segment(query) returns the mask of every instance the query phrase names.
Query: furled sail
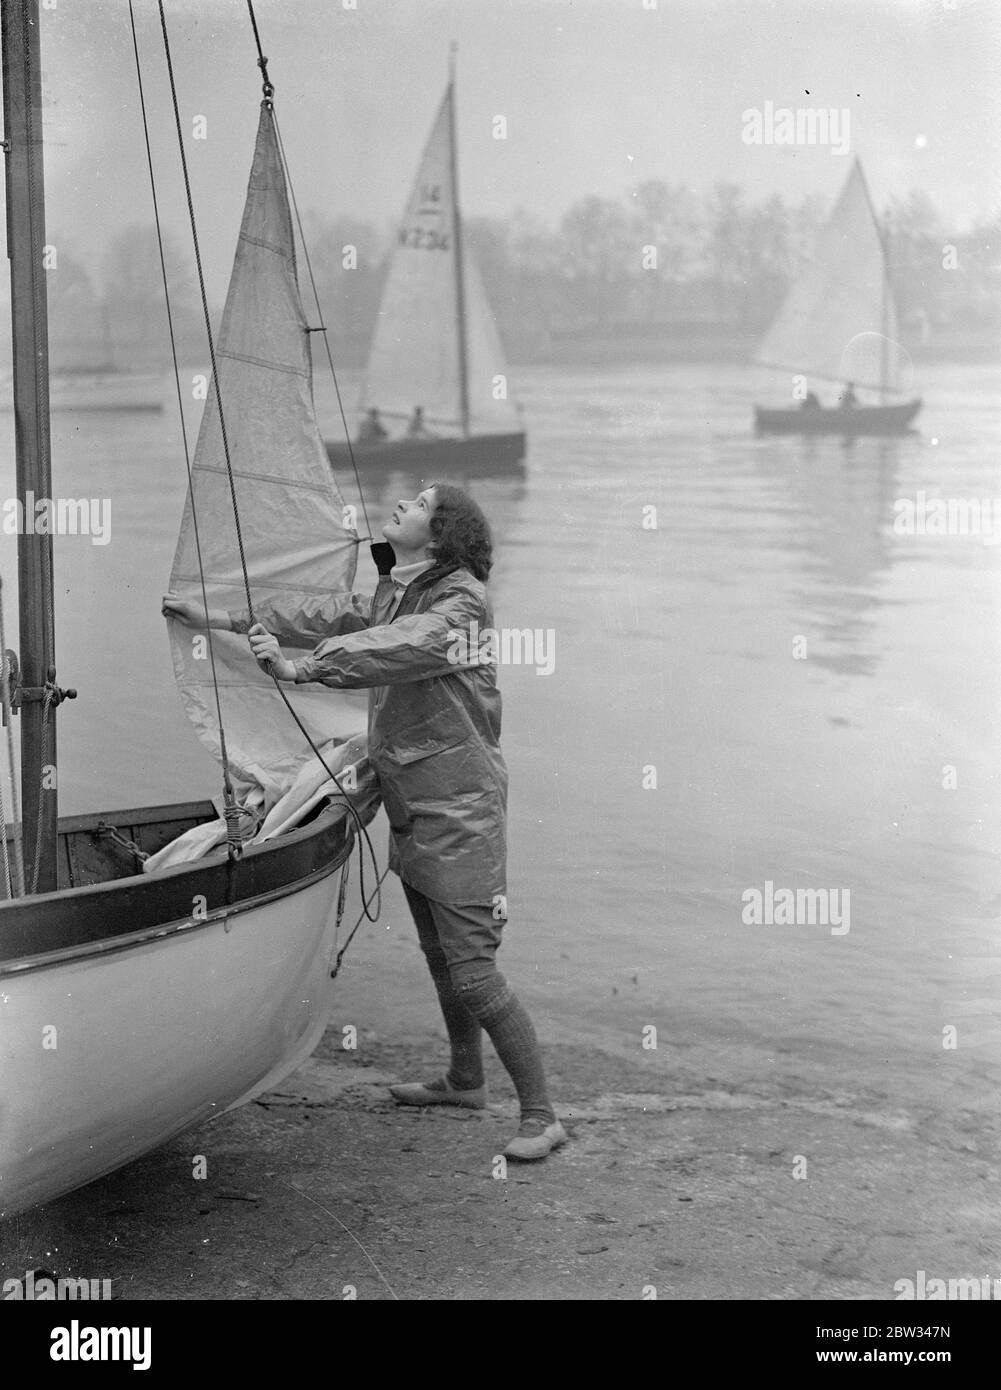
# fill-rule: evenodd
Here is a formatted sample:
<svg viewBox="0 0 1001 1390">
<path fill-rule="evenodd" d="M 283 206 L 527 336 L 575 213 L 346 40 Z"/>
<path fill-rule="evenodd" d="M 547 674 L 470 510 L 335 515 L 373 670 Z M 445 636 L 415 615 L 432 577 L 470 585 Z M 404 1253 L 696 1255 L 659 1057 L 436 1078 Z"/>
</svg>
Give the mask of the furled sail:
<svg viewBox="0 0 1001 1390">
<path fill-rule="evenodd" d="M 362 394 L 361 409 L 375 407 L 393 436 L 401 435 L 416 406 L 421 406 L 428 429 L 443 435 L 458 435 L 462 426 L 458 267 L 455 247 L 456 195 L 453 178 L 452 115 L 453 88 L 450 84 L 438 112 L 396 236 Z M 462 239 L 462 260 L 470 433 L 477 434 L 517 428 L 514 406 L 506 397 L 507 370 L 497 330 L 466 238 Z"/>
<path fill-rule="evenodd" d="M 271 598 L 293 607 L 305 599 L 350 590 L 356 572 L 357 536 L 345 522 L 344 502 L 334 480 L 314 417 L 309 337 L 297 283 L 292 223 L 272 113 L 262 107 L 245 209 L 216 352 L 223 413 L 252 595 L 256 603 Z M 286 791 L 311 752 L 270 681 L 251 658 L 246 637 L 214 630 L 212 636 L 229 760 L 235 776 L 249 787 L 262 787 L 269 807 Z M 196 520 L 209 607 L 246 611 L 246 602 L 216 394 L 210 386 L 192 467 L 194 512 L 189 491 L 171 575 L 170 589 L 201 604 Z M 172 621 L 168 622 L 176 678 L 185 708 L 202 741 L 219 757 L 219 736 L 211 669 L 204 633 Z M 344 740 L 366 728 L 366 692 L 335 692 L 321 685 L 286 686 L 290 700 L 316 744 Z"/>
<path fill-rule="evenodd" d="M 894 391 L 900 388 L 900 358 L 899 333 L 880 232 L 860 163 L 856 160 L 840 197 L 817 240 L 812 260 L 805 266 L 754 355 L 754 362 L 820 379 L 849 381 L 861 386 Z"/>
</svg>

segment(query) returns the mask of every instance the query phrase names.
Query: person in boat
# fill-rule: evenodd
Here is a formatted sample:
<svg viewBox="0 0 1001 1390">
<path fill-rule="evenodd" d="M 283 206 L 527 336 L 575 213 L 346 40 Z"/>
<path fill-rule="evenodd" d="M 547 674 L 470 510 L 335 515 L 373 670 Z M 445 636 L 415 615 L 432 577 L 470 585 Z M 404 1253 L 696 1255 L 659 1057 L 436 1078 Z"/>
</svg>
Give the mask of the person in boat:
<svg viewBox="0 0 1001 1390">
<path fill-rule="evenodd" d="M 492 563 L 492 536 L 482 511 L 460 488 L 436 482 L 410 501 L 400 501 L 382 531 L 385 543 L 371 547 L 380 573 L 374 598 L 348 594 L 284 605 L 277 599 L 260 605 L 253 628 L 246 613 L 210 610 L 209 626 L 247 634 L 260 666 L 284 682 L 319 682 L 336 689 L 369 688 L 369 755 L 390 825 L 390 865 L 399 875 L 440 1004 L 450 1043 L 450 1067 L 440 1078 L 390 1087 L 399 1104 L 420 1106 L 446 1104 L 482 1109 L 487 1103 L 480 1045 L 485 1030 L 517 1089 L 521 1125 L 504 1152 L 508 1158 L 540 1160 L 567 1138 L 551 1104 L 532 1020 L 494 963 L 506 917 L 506 768 L 499 744 L 501 705 L 494 662 L 481 645 L 483 632 L 492 631 L 492 609 L 486 586 Z M 167 595 L 163 612 L 197 626 L 205 621 L 200 604 Z M 313 649 L 295 661 L 283 656 L 278 641 L 292 647 Z"/>
<path fill-rule="evenodd" d="M 853 383 L 848 381 L 845 391 L 840 398 L 840 408 L 845 409 L 851 409 L 856 407 L 858 402 Z"/>
<path fill-rule="evenodd" d="M 370 407 L 359 428 L 358 435 L 358 442 L 364 443 L 381 441 L 388 437 L 388 431 L 382 423 L 378 410 L 374 407 Z"/>
<path fill-rule="evenodd" d="M 820 410 L 822 407 L 819 399 L 815 392 L 809 391 L 801 403 L 800 408 L 806 410 Z"/>
<path fill-rule="evenodd" d="M 432 439 L 436 436 L 427 429 L 424 421 L 423 406 L 414 406 L 414 410 L 408 422 L 406 434 L 407 439 Z"/>
</svg>

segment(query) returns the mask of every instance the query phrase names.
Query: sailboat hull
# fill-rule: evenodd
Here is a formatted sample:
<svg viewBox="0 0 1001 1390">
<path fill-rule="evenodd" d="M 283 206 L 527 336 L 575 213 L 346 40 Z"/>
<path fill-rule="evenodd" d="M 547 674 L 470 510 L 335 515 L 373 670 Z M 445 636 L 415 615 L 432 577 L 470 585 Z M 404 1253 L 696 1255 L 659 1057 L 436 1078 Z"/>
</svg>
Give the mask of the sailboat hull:
<svg viewBox="0 0 1001 1390">
<path fill-rule="evenodd" d="M 246 852 L 234 865 L 221 856 L 147 876 L 134 876 L 0 904 L 0 1216 L 50 1200 L 111 1172 L 186 1130 L 271 1088 L 311 1053 L 327 1024 L 331 1000 L 329 971 L 335 944 L 336 916 L 331 909 L 352 838 L 342 811 L 324 811 L 313 824 Z"/>
<path fill-rule="evenodd" d="M 845 436 L 897 434 L 907 430 L 921 408 L 922 400 L 916 399 L 899 406 L 861 406 L 848 409 L 769 409 L 755 406 L 755 428 L 758 433 L 808 434 L 835 434 Z"/>
<path fill-rule="evenodd" d="M 463 438 L 440 438 L 425 440 L 390 440 L 373 443 L 353 442 L 350 448 L 344 442 L 324 441 L 328 456 L 335 470 L 350 469 L 352 456 L 360 471 L 365 470 L 372 474 L 397 470 L 428 478 L 457 473 L 464 476 L 524 471 L 526 436 L 524 432 L 479 435 Z"/>
</svg>

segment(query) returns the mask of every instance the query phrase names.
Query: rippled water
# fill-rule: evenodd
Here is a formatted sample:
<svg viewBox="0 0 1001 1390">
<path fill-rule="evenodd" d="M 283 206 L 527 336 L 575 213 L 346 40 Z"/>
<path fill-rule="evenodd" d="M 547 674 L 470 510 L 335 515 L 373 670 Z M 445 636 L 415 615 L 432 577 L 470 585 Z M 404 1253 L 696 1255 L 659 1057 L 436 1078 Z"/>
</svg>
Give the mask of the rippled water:
<svg viewBox="0 0 1001 1390">
<path fill-rule="evenodd" d="M 893 500 L 917 496 L 1000 498 L 1001 399 L 996 371 L 964 365 L 929 370 L 919 434 L 898 440 L 755 439 L 750 408 L 766 384 L 735 368 L 642 366 L 606 370 L 523 368 L 516 373 L 531 439 L 526 480 L 486 480 L 473 488 L 494 522 L 499 555 L 493 585 L 497 626 L 553 629 L 556 659 L 552 675 L 506 666 L 504 747 L 511 771 L 511 961 L 532 970 L 531 992 L 567 1024 L 635 1033 L 648 1021 L 723 1076 L 803 1076 L 833 1091 L 850 1084 L 916 1104 L 992 1105 L 1001 1071 L 998 790 L 1001 549 L 978 538 L 895 535 Z M 215 794 L 219 780 L 180 713 L 157 605 L 170 568 L 185 482 L 172 417 L 55 416 L 55 491 L 112 498 L 112 544 L 101 548 L 71 537 L 57 543 L 59 677 L 81 691 L 60 717 L 62 812 L 68 813 Z M 742 893 L 771 880 L 776 887 L 850 889 L 850 932 L 836 937 L 824 925 L 750 926 L 741 921 Z M 410 486 L 394 477 L 369 502 L 376 516 Z M 958 1049 L 942 1047 L 947 1025 L 958 1028 Z M 5 575 L 11 574 L 13 541 L 3 537 Z M 332 434 L 334 416 L 321 390 L 320 411 Z M 646 507 L 656 507 L 657 529 L 643 528 Z M 9 463 L 0 493 L 13 495 Z"/>
</svg>

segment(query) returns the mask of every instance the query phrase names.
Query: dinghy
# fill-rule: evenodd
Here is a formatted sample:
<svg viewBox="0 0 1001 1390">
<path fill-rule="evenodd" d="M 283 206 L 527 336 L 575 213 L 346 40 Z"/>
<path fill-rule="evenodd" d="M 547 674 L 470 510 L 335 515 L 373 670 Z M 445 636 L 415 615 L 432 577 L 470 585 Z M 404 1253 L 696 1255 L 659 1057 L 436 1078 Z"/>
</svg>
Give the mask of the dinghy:
<svg viewBox="0 0 1001 1390">
<path fill-rule="evenodd" d="M 97 1179 L 184 1131 L 273 1087 L 315 1048 L 328 1021 L 344 876 L 353 842 L 376 805 L 364 755 L 365 697 L 302 685 L 288 695 L 305 735 L 293 723 L 275 682 L 258 669 L 243 637 L 169 625 L 177 683 L 195 730 L 224 764 L 222 805 L 206 800 L 57 817 L 55 716 L 72 692 L 55 684 L 52 536 L 18 536 L 19 651 L 4 653 L 5 748 L 20 725 L 20 772 L 0 781 L 11 816 L 4 828 L 0 918 L 0 1215 L 8 1216 Z M 352 588 L 358 545 L 313 416 L 308 326 L 298 292 L 292 222 L 264 57 L 265 90 L 238 246 L 215 355 L 214 384 L 202 420 L 170 586 L 183 596 L 234 609 L 279 593 L 293 600 Z M 18 496 L 50 497 L 44 277 L 33 274 L 45 245 L 38 0 L 4 0 L 2 31 L 9 252 L 11 264 Z M 150 615 L 150 640 L 162 640 L 159 615 Z M 359 790 L 349 803 L 338 776 Z M 91 703 L 88 718 L 114 717 Z"/>
<path fill-rule="evenodd" d="M 901 395 L 902 349 L 888 270 L 885 240 L 875 214 L 860 162 L 856 160 L 840 197 L 817 239 L 814 255 L 795 282 L 753 357 L 756 364 L 790 373 L 799 404 L 792 408 L 754 407 L 755 429 L 762 433 L 837 434 L 844 436 L 899 433 L 908 429 L 921 407 L 920 398 L 887 403 L 887 396 Z M 807 395 L 808 388 L 820 382 L 837 384 L 843 394 L 850 386 L 879 392 L 879 404 L 838 405 L 826 409 Z"/>
<path fill-rule="evenodd" d="M 336 470 L 355 463 L 360 470 L 402 470 L 412 477 L 518 471 L 524 460 L 526 440 L 517 408 L 509 396 L 508 370 L 490 306 L 463 228 L 459 202 L 455 116 L 455 75 L 453 62 L 445 95 L 435 119 L 396 236 L 359 405 L 359 432 L 350 443 L 328 442 L 328 452 Z M 364 437 L 370 411 L 375 411 L 386 437 L 375 439 Z M 408 429 L 418 408 L 423 416 L 423 432 L 416 435 Z"/>
</svg>

